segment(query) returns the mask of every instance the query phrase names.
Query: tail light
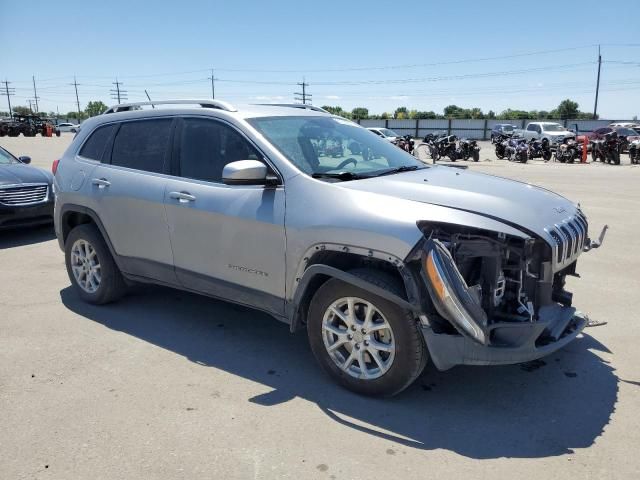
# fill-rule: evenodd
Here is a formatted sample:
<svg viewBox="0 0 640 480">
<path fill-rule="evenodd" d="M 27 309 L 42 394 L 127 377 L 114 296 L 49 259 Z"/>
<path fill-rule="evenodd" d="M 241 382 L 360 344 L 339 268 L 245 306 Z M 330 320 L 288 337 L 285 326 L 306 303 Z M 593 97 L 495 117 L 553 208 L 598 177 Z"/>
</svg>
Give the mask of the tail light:
<svg viewBox="0 0 640 480">
<path fill-rule="evenodd" d="M 57 159 L 53 161 L 51 169 L 53 174 L 55 175 L 57 171 L 60 160 L 58 159 Z"/>
</svg>

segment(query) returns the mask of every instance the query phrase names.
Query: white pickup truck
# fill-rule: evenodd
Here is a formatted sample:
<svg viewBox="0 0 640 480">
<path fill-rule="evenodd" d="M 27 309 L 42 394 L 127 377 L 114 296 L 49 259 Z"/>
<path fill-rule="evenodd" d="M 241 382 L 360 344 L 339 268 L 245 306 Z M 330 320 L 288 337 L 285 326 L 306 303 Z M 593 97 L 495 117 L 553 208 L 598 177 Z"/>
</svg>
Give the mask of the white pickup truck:
<svg viewBox="0 0 640 480">
<path fill-rule="evenodd" d="M 559 143 L 563 141 L 567 137 L 575 137 L 575 133 L 567 129 L 559 123 L 551 122 L 530 122 L 525 129 L 521 131 L 522 136 L 527 140 L 538 139 L 545 139 L 549 140 L 550 144 Z"/>
</svg>

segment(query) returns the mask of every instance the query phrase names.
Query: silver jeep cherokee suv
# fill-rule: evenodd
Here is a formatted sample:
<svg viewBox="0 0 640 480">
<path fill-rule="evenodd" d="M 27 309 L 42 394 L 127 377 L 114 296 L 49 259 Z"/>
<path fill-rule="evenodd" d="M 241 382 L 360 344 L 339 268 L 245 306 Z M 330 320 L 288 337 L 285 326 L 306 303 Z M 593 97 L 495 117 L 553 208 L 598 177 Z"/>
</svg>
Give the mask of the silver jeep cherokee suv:
<svg viewBox="0 0 640 480">
<path fill-rule="evenodd" d="M 485 365 L 517 363 L 542 357 L 572 341 L 585 328 L 586 318 L 572 307 L 572 294 L 564 289 L 566 275 L 575 275 L 577 256 L 602 242 L 589 240 L 586 217 L 577 205 L 551 191 L 518 182 L 444 166 L 429 166 L 360 126 L 315 107 L 300 105 L 254 105 L 241 109 L 216 100 L 154 102 L 155 110 L 142 109 L 147 103 L 119 105 L 85 122 L 56 167 L 55 229 L 60 246 L 64 251 L 69 278 L 83 300 L 100 305 L 118 299 L 131 281 L 158 283 L 257 308 L 289 324 L 292 332 L 306 326 L 311 348 L 321 366 L 339 383 L 356 392 L 374 395 L 392 395 L 404 389 L 420 374 L 429 357 L 440 371 L 461 364 Z"/>
</svg>

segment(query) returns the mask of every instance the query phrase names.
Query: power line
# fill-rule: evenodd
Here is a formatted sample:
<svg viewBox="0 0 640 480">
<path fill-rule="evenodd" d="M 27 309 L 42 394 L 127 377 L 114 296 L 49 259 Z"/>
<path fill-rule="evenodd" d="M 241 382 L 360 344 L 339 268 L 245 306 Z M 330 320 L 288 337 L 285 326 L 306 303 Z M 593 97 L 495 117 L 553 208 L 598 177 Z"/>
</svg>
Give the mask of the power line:
<svg viewBox="0 0 640 480">
<path fill-rule="evenodd" d="M 597 112 L 598 98 L 600 82 L 600 75 L 602 59 L 600 52 L 600 46 L 598 46 L 598 62 L 597 79 L 595 97 L 594 109 L 593 118 L 596 119 L 597 117 Z"/>
<path fill-rule="evenodd" d="M 214 71 L 215 70 L 211 69 L 211 76 L 207 78 L 211 81 L 211 85 L 212 99 L 215 99 L 215 87 L 214 82 L 216 79 L 214 76 Z"/>
<path fill-rule="evenodd" d="M 306 88 L 310 85 L 307 83 L 303 77 L 303 81 L 301 83 L 297 83 L 297 85 L 301 87 L 302 91 L 301 93 L 297 92 L 294 93 L 296 102 L 297 101 L 299 101 L 303 104 L 307 104 L 308 99 L 310 104 L 312 101 L 312 95 L 306 93 Z"/>
<path fill-rule="evenodd" d="M 34 97 L 36 109 L 36 113 L 37 112 L 39 111 L 38 102 L 39 97 L 38 97 L 37 93 L 35 80 L 35 76 L 32 76 L 33 84 Z"/>
<path fill-rule="evenodd" d="M 15 89 L 11 87 L 10 89 L 9 85 L 13 82 L 10 82 L 5 79 L 4 84 L 5 88 L 5 92 L 7 99 L 9 110 L 10 116 L 13 116 L 11 103 L 10 100 L 10 96 L 16 95 L 15 94 Z"/>
<path fill-rule="evenodd" d="M 122 103 L 121 99 L 127 100 L 127 92 L 126 90 L 122 90 L 119 86 L 123 84 L 123 82 L 119 82 L 117 78 L 116 77 L 116 81 L 112 83 L 116 88 L 110 90 L 111 94 L 111 98 L 116 99 L 117 99 L 118 105 Z"/>
<path fill-rule="evenodd" d="M 80 121 L 81 114 L 79 98 L 78 93 L 78 88 L 77 90 L 78 85 L 75 75 L 74 76 L 74 82 L 71 84 L 69 85 L 73 85 L 75 89 L 76 102 L 77 106 L 78 116 L 78 121 Z"/>
</svg>

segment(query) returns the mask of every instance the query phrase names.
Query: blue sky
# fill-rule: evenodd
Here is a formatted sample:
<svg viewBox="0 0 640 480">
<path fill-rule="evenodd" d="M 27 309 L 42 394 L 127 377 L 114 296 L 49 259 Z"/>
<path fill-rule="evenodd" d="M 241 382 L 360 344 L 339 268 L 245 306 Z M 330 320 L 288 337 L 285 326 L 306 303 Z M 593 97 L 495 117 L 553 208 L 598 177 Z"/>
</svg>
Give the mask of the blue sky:
<svg viewBox="0 0 640 480">
<path fill-rule="evenodd" d="M 33 95 L 31 76 L 36 75 L 41 110 L 75 110 L 75 93 L 70 83 L 77 77 L 82 108 L 91 99 L 113 104 L 108 93 L 117 76 L 131 101 L 143 100 L 145 87 L 153 98 L 210 97 L 209 68 L 215 68 L 216 97 L 236 103 L 290 102 L 304 76 L 316 105 L 365 106 L 372 112 L 392 111 L 399 106 L 439 112 L 448 104 L 498 111 L 508 108 L 551 110 L 564 98 L 576 99 L 583 111 L 592 111 L 596 76 L 597 44 L 602 44 L 603 59 L 599 113 L 606 118 L 629 118 L 640 113 L 640 43 L 637 10 L 596 1 L 533 2 L 471 1 L 446 2 L 332 1 L 315 2 L 285 1 L 156 1 L 53 2 L 0 0 L 1 31 L 0 80 L 8 79 L 16 91 L 11 103 L 25 105 Z M 0 110 L 7 110 L 6 97 L 1 96 Z"/>
</svg>

